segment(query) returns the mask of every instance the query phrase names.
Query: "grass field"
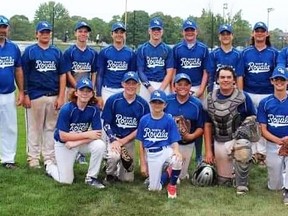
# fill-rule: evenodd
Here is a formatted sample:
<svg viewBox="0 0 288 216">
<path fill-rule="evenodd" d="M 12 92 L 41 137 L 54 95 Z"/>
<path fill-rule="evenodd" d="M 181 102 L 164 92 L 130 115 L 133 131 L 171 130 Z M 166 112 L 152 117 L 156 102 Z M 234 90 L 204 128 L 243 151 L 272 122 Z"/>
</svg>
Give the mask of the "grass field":
<svg viewBox="0 0 288 216">
<path fill-rule="evenodd" d="M 38 215 L 45 216 L 64 215 L 62 216 L 85 215 L 128 216 L 137 215 L 150 216 L 163 215 L 168 216 L 176 215 L 180 216 L 190 215 L 221 216 L 252 215 L 256 216 L 273 215 L 281 216 L 288 215 L 288 207 L 283 206 L 281 192 L 276 192 L 268 191 L 266 185 L 267 174 L 265 169 L 256 167 L 252 168 L 250 180 L 250 189 L 249 193 L 243 196 L 236 196 L 235 189 L 231 188 L 217 187 L 194 187 L 188 182 L 182 182 L 178 189 L 179 196 L 176 200 L 167 200 L 166 191 L 156 192 L 151 192 L 147 191 L 143 184 L 143 179 L 140 175 L 137 168 L 135 183 L 119 183 L 103 190 L 98 190 L 90 187 L 84 184 L 84 179 L 87 167 L 86 165 L 76 165 L 75 172 L 76 176 L 74 185 L 61 185 L 45 175 L 44 168 L 39 170 L 32 170 L 28 168 L 26 163 L 24 111 L 21 107 L 18 111 L 19 119 L 19 137 L 17 157 L 16 161 L 19 166 L 16 170 L 7 170 L 1 167 L 0 170 L 0 216 L 13 215 Z M 195 167 L 192 163 L 191 170 Z"/>
</svg>

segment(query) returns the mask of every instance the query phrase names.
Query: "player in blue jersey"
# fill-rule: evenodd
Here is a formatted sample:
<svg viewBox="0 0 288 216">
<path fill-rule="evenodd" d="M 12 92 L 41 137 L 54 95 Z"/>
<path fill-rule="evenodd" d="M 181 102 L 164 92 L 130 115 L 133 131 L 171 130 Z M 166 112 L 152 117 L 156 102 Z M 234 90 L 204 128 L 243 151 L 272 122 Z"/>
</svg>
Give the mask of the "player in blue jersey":
<svg viewBox="0 0 288 216">
<path fill-rule="evenodd" d="M 260 100 L 273 93 L 273 86 L 270 80 L 273 70 L 276 66 L 278 51 L 271 46 L 269 33 L 266 24 L 262 22 L 257 22 L 253 28 L 251 45 L 242 51 L 242 58 L 244 69 L 243 74 L 241 74 L 243 83 L 241 85 L 241 77 L 239 80 L 239 87 L 244 89 L 249 95 L 252 99 L 255 107 L 257 110 Z M 253 146 L 253 152 L 255 160 L 259 163 L 260 166 L 265 167 L 265 157 L 266 153 L 265 143 L 266 143 L 265 139 L 261 138 L 259 142 L 255 143 Z"/>
<path fill-rule="evenodd" d="M 172 80 L 173 76 L 173 65 L 174 67 L 173 54 L 172 49 L 166 44 L 162 41 L 163 31 L 163 23 L 161 19 L 156 17 L 150 20 L 148 33 L 150 37 L 149 41 L 140 46 L 137 51 L 137 66 L 140 79 L 142 83 L 139 94 L 147 101 L 149 101 L 151 92 L 157 89 L 165 91 L 166 93 L 170 93 L 170 84 Z"/>
<path fill-rule="evenodd" d="M 238 74 L 243 74 L 243 66 L 241 63 L 241 53 L 235 48 L 232 45 L 234 37 L 232 25 L 224 24 L 220 26 L 218 31 L 219 35 L 220 47 L 217 48 L 213 50 L 210 54 L 209 62 L 208 64 L 208 68 L 209 80 L 207 89 L 210 93 L 213 89 L 217 88 L 216 80 L 215 79 L 216 71 L 220 68 L 224 66 L 229 66 L 233 67 L 238 77 Z"/>
<path fill-rule="evenodd" d="M 279 150 L 282 145 L 288 145 L 288 102 L 287 95 L 286 91 L 288 83 L 288 73 L 287 69 L 283 66 L 277 66 L 274 70 L 271 77 L 271 81 L 274 87 L 274 94 L 271 95 L 261 100 L 258 109 L 257 117 L 260 124 L 261 129 L 263 137 L 267 139 L 266 150 L 267 155 L 266 162 L 267 160 L 268 176 L 268 188 L 271 190 L 279 190 L 283 189 L 283 201 L 285 205 L 288 205 L 288 155 L 279 155 Z M 283 180 L 283 170 L 285 174 Z"/>
<path fill-rule="evenodd" d="M 193 151 L 194 145 L 196 139 L 202 136 L 203 132 L 203 124 L 204 126 L 203 117 L 203 110 L 201 102 L 198 98 L 190 95 L 191 83 L 191 79 L 186 73 L 180 73 L 175 76 L 174 82 L 174 86 L 175 92 L 167 97 L 167 105 L 164 112 L 171 114 L 175 118 L 182 116 L 184 117 L 186 121 L 189 121 L 191 126 L 190 131 L 182 135 L 182 139 L 179 143 L 179 150 L 182 155 L 183 159 L 183 166 L 180 174 L 179 179 L 189 179 L 188 169 L 190 162 L 191 156 Z"/>
<path fill-rule="evenodd" d="M 1 151 L 0 155 L 1 163 L 6 168 L 11 169 L 15 168 L 15 160 L 17 145 L 17 116 L 15 102 L 15 80 L 18 87 L 18 96 L 16 104 L 18 105 L 22 105 L 24 97 L 23 86 L 23 73 L 21 65 L 21 53 L 17 45 L 9 40 L 7 38 L 10 26 L 9 21 L 4 15 L 0 15 L 0 111 L 0 146 Z"/>
<path fill-rule="evenodd" d="M 243 139 L 239 141 L 235 139 L 234 134 L 247 117 L 257 115 L 252 101 L 248 94 L 235 88 L 237 76 L 234 70 L 231 66 L 226 66 L 219 69 L 216 74 L 216 79 L 219 84 L 219 89 L 216 89 L 209 93 L 203 105 L 205 112 L 204 137 L 205 141 L 205 161 L 212 164 L 215 162 L 217 170 L 217 179 L 219 185 L 232 186 L 235 178 L 236 194 L 245 194 L 248 190 L 248 181 L 250 162 L 252 158 L 252 152 L 250 140 Z M 236 158 L 237 151 L 244 156 L 240 159 Z"/>
<path fill-rule="evenodd" d="M 24 106 L 26 107 L 27 137 L 28 163 L 31 168 L 40 168 L 40 158 L 42 153 L 44 164 L 55 160 L 53 136 L 58 113 L 58 111 L 64 102 L 66 81 L 66 73 L 61 70 L 61 65 L 63 60 L 61 50 L 50 44 L 52 27 L 47 21 L 40 21 L 36 26 L 36 33 L 37 43 L 29 46 L 25 49 L 22 59 L 25 83 L 24 87 L 25 93 Z"/>
<path fill-rule="evenodd" d="M 122 181 L 134 181 L 134 171 L 127 172 L 120 161 L 120 157 L 121 147 L 125 147 L 131 157 L 135 158 L 134 148 L 134 144 L 137 128 L 141 117 L 149 112 L 149 106 L 147 102 L 136 93 L 139 86 L 139 79 L 137 73 L 131 71 L 124 74 L 122 84 L 124 91 L 113 95 L 109 97 L 105 104 L 102 115 L 103 122 L 103 126 L 108 138 L 107 152 L 108 152 L 107 156 L 106 183 L 112 183 L 116 180 L 120 179 Z M 120 163 L 120 167 L 119 174 L 117 167 Z"/>
<path fill-rule="evenodd" d="M 190 78 L 191 82 L 191 92 L 193 92 L 193 95 L 199 98 L 203 99 L 203 95 L 205 91 L 208 80 L 207 66 L 209 57 L 209 52 L 207 46 L 201 42 L 197 40 L 198 31 L 198 27 L 195 21 L 187 19 L 183 22 L 182 29 L 183 40 L 179 43 L 174 46 L 173 48 L 174 62 L 174 66 L 176 74 L 183 73 L 187 74 Z M 202 161 L 202 135 L 195 141 L 196 157 L 196 162 L 199 163 Z"/>
<path fill-rule="evenodd" d="M 99 52 L 99 56 L 98 65 L 99 69 L 97 74 L 96 93 L 99 101 L 100 107 L 102 109 L 107 99 L 112 95 L 124 91 L 121 83 L 124 74 L 129 71 L 136 71 L 136 57 L 134 51 L 125 45 L 126 37 L 126 29 L 125 25 L 121 22 L 117 22 L 112 25 L 112 31 L 111 35 L 113 40 L 113 44 L 103 49 Z"/>
<path fill-rule="evenodd" d="M 64 58 L 63 65 L 63 69 L 67 74 L 67 85 L 66 98 L 68 99 L 70 92 L 74 90 L 77 80 L 78 80 L 84 77 L 90 78 L 94 86 L 95 85 L 96 79 L 97 66 L 98 54 L 95 50 L 88 46 L 87 43 L 91 31 L 91 27 L 87 23 L 83 21 L 78 21 L 75 27 L 74 32 L 76 39 L 76 44 L 71 46 L 64 52 L 63 57 Z M 87 164 L 85 157 L 79 153 L 77 156 L 77 161 L 81 164 Z"/>
<path fill-rule="evenodd" d="M 156 90 L 151 93 L 150 105 L 151 113 L 147 114 L 141 118 L 137 131 L 136 137 L 140 142 L 140 159 L 141 173 L 145 176 L 149 176 L 149 183 L 148 190 L 160 190 L 167 185 L 168 198 L 177 198 L 177 193 L 176 186 L 177 180 L 181 171 L 182 163 L 182 156 L 179 150 L 179 146 L 178 141 L 181 139 L 175 122 L 173 118 L 170 114 L 164 113 L 164 109 L 166 105 L 166 93 L 160 90 Z M 168 166 L 164 168 L 165 165 L 169 165 Z"/>
<path fill-rule="evenodd" d="M 85 183 L 99 189 L 106 187 L 98 180 L 98 175 L 106 147 L 105 143 L 101 140 L 102 126 L 100 116 L 100 110 L 96 107 L 97 101 L 91 80 L 87 78 L 78 79 L 76 86 L 76 90 L 71 94 L 70 102 L 66 103 L 60 110 L 54 135 L 55 147 L 56 164 L 51 162 L 51 163 L 46 164 L 46 172 L 58 182 L 66 184 L 73 184 L 74 174 L 73 168 L 78 151 L 84 153 L 91 153 L 88 171 L 85 179 Z"/>
</svg>

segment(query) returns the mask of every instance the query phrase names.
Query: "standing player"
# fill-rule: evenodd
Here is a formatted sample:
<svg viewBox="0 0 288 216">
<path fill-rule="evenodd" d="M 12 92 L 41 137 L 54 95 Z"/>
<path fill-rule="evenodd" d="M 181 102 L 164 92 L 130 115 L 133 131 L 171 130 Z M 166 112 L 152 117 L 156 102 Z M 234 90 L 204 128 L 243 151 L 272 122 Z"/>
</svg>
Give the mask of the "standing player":
<svg viewBox="0 0 288 216">
<path fill-rule="evenodd" d="M 50 43 L 52 27 L 47 21 L 40 21 L 36 27 L 36 33 L 37 43 L 26 48 L 22 57 L 23 66 L 25 81 L 25 94 L 24 105 L 27 109 L 26 117 L 27 125 L 27 135 L 28 163 L 31 168 L 40 168 L 40 163 L 41 150 L 44 161 L 44 164 L 55 160 L 53 137 L 58 111 L 64 102 L 66 79 L 66 74 L 61 69 L 61 65 L 63 60 L 61 51 L 57 48 L 49 44 Z"/>
<path fill-rule="evenodd" d="M 279 149 L 284 145 L 288 146 L 288 109 L 287 111 L 288 103 L 287 95 L 286 91 L 288 83 L 288 72 L 285 67 L 279 66 L 275 68 L 273 73 L 271 77 L 271 81 L 274 87 L 274 94 L 267 97 L 262 100 L 259 105 L 258 110 L 257 117 L 260 124 L 263 137 L 267 140 L 266 150 L 267 154 L 267 158 L 266 158 L 268 170 L 268 188 L 271 190 L 284 190 L 283 197 L 283 201 L 285 205 L 288 205 L 288 155 L 284 156 L 279 154 Z M 284 180 L 282 175 L 284 170 L 286 174 Z"/>
<path fill-rule="evenodd" d="M 70 102 L 67 103 L 61 108 L 57 122 L 56 129 L 54 134 L 55 146 L 55 153 L 57 165 L 53 163 L 48 163 L 46 166 L 46 170 L 47 174 L 53 177 L 57 182 L 68 184 L 72 184 L 74 177 L 74 173 L 73 168 L 76 156 L 79 151 L 83 153 L 91 153 L 90 161 L 88 171 L 85 179 L 85 183 L 93 187 L 100 189 L 105 187 L 97 178 L 100 168 L 101 163 L 105 150 L 105 144 L 101 139 L 101 129 L 102 129 L 100 117 L 100 112 L 96 105 L 97 101 L 94 94 L 92 82 L 88 78 L 84 78 L 77 81 L 76 88 L 71 95 Z"/>
<path fill-rule="evenodd" d="M 80 21 L 76 23 L 75 30 L 76 44 L 71 46 L 64 52 L 63 56 L 64 60 L 63 64 L 63 69 L 67 74 L 67 87 L 68 85 L 67 93 L 67 99 L 69 96 L 70 92 L 74 90 L 77 80 L 78 80 L 84 77 L 91 79 L 93 85 L 95 85 L 96 79 L 97 63 L 98 55 L 96 51 L 87 45 L 87 41 L 88 41 L 91 30 L 90 26 L 84 21 Z M 79 153 L 77 156 L 77 161 L 81 164 L 87 164 L 85 157 Z"/>
<path fill-rule="evenodd" d="M 238 77 L 238 74 L 243 74 L 243 67 L 241 63 L 241 53 L 236 49 L 232 46 L 234 35 L 232 26 L 227 24 L 224 24 L 220 26 L 218 31 L 219 35 L 220 47 L 217 48 L 210 53 L 209 63 L 208 64 L 208 68 L 209 80 L 207 89 L 209 93 L 210 92 L 216 88 L 215 78 L 216 72 L 218 69 L 224 66 L 231 66 L 235 71 Z"/>
<path fill-rule="evenodd" d="M 15 160 L 17 145 L 17 116 L 15 102 L 15 80 L 18 87 L 19 93 L 18 91 L 17 105 L 22 105 L 24 97 L 23 86 L 23 73 L 21 65 L 21 53 L 17 45 L 7 39 L 8 34 L 10 26 L 9 21 L 4 15 L 0 15 L 0 111 L 0 136 L 1 154 L 0 158 L 3 167 L 11 169 L 15 168 Z"/>
<path fill-rule="evenodd" d="M 97 75 L 96 94 L 99 100 L 100 108 L 104 108 L 103 107 L 106 101 L 110 96 L 116 93 L 122 92 L 123 90 L 121 82 L 124 74 L 129 71 L 136 71 L 136 58 L 135 54 L 132 49 L 128 48 L 125 44 L 126 38 L 126 29 L 125 25 L 121 22 L 117 22 L 112 25 L 112 31 L 111 35 L 113 40 L 113 44 L 101 50 L 99 54 L 98 66 L 99 68 Z"/>
<path fill-rule="evenodd" d="M 248 190 L 248 181 L 250 162 L 252 158 L 251 148 L 251 144 L 249 140 L 243 139 L 235 140 L 233 136 L 244 120 L 249 116 L 255 116 L 256 112 L 251 99 L 248 94 L 241 91 L 236 88 L 235 87 L 237 77 L 233 67 L 226 66 L 219 69 L 216 74 L 217 81 L 219 84 L 219 89 L 216 89 L 209 93 L 204 104 L 205 113 L 206 117 L 204 127 L 205 149 L 205 161 L 211 164 L 215 162 L 218 176 L 217 175 L 219 185 L 233 186 L 232 185 L 235 174 L 236 194 L 245 194 Z M 236 157 L 239 151 L 244 156 L 240 159 Z M 232 147 L 229 147 L 231 143 Z"/>
<path fill-rule="evenodd" d="M 252 36 L 252 42 L 250 46 L 244 49 L 242 53 L 242 58 L 244 69 L 243 74 L 239 75 L 243 77 L 238 78 L 239 89 L 243 89 L 248 93 L 252 100 L 256 109 L 258 107 L 260 100 L 264 98 L 273 93 L 273 86 L 270 80 L 273 70 L 276 66 L 278 51 L 272 47 L 270 42 L 270 38 L 266 24 L 262 22 L 257 22 L 254 26 Z M 253 152 L 254 156 L 259 162 L 259 166 L 265 166 L 265 161 L 266 149 L 265 145 L 266 141 L 262 138 L 259 142 L 253 145 Z"/>
<path fill-rule="evenodd" d="M 181 134 L 183 139 L 179 142 L 179 150 L 182 155 L 183 159 L 183 166 L 180 174 L 179 179 L 189 179 L 188 169 L 194 146 L 195 140 L 203 134 L 203 110 L 201 102 L 199 99 L 193 96 L 190 96 L 191 83 L 191 79 L 186 73 L 180 73 L 175 76 L 174 83 L 175 95 L 174 93 L 168 96 L 167 101 L 167 105 L 164 112 L 171 114 L 175 118 L 182 116 L 184 117 L 186 121 L 189 121 L 191 126 L 190 131 L 185 131 L 187 132 Z"/>
<path fill-rule="evenodd" d="M 117 164 L 119 164 L 120 160 L 121 147 L 125 147 L 131 157 L 135 158 L 134 149 L 134 142 L 136 135 L 137 128 L 141 117 L 149 112 L 149 106 L 147 102 L 142 98 L 136 94 L 137 90 L 139 86 L 139 79 L 137 73 L 131 71 L 124 74 L 122 85 L 124 89 L 124 92 L 117 93 L 109 97 L 104 107 L 102 115 L 102 119 L 104 120 L 104 129 L 107 135 L 108 139 L 107 151 L 108 151 L 107 157 L 106 182 L 111 183 L 119 178 L 122 181 L 134 181 L 134 172 L 127 172 L 121 162 L 120 164 L 119 177 L 117 171 Z"/>
<path fill-rule="evenodd" d="M 149 101 L 151 92 L 157 89 L 165 91 L 166 93 L 170 93 L 170 88 L 169 86 L 172 80 L 173 74 L 173 56 L 172 49 L 166 44 L 162 41 L 163 31 L 163 21 L 159 18 L 154 18 L 150 21 L 148 33 L 150 37 L 149 41 L 143 44 L 137 51 L 137 65 L 139 76 L 141 80 L 142 84 L 140 87 L 140 95 L 147 101 Z"/>
<path fill-rule="evenodd" d="M 203 95 L 205 91 L 208 80 L 207 66 L 209 55 L 208 47 L 202 43 L 197 40 L 198 30 L 197 24 L 192 20 L 188 20 L 183 21 L 182 30 L 183 40 L 177 44 L 173 47 L 174 61 L 174 66 L 176 74 L 183 73 L 187 74 L 190 78 L 191 82 L 191 90 L 194 96 L 198 97 L 203 99 Z M 202 160 L 202 136 L 195 140 L 196 156 L 196 162 L 199 164 Z"/>
<path fill-rule="evenodd" d="M 156 90 L 151 93 L 150 105 L 151 109 L 151 114 L 148 114 L 142 117 L 139 124 L 136 137 L 140 142 L 140 157 L 141 173 L 147 177 L 149 173 L 149 184 L 148 189 L 153 191 L 160 190 L 169 182 L 167 186 L 168 198 L 177 198 L 176 183 L 181 171 L 182 163 L 182 157 L 179 151 L 179 146 L 177 142 L 181 139 L 174 120 L 170 114 L 164 113 L 164 109 L 166 104 L 166 93 L 160 90 Z M 165 163 L 168 163 L 168 168 L 162 173 Z"/>
</svg>

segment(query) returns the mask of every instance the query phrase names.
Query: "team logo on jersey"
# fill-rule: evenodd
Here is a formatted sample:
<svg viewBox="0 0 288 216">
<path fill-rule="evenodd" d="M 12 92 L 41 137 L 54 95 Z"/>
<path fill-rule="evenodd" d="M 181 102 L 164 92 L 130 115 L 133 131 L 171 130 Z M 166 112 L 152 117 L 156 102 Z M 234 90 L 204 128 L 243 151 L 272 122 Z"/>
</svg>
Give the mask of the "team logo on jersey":
<svg viewBox="0 0 288 216">
<path fill-rule="evenodd" d="M 156 142 L 168 140 L 168 132 L 165 131 L 165 129 L 161 130 L 163 129 L 158 129 L 144 128 L 144 136 L 143 136 L 145 140 L 153 142 Z"/>
<path fill-rule="evenodd" d="M 147 67 L 150 68 L 161 67 L 165 66 L 165 60 L 161 57 L 147 57 L 146 59 L 147 63 Z"/>
<path fill-rule="evenodd" d="M 120 115 L 122 114 L 117 114 L 116 117 L 116 125 L 120 128 L 126 129 L 127 128 L 137 128 L 138 124 L 138 123 L 137 119 L 132 117 L 126 116 Z"/>
<path fill-rule="evenodd" d="M 79 62 L 73 61 L 72 64 L 72 68 L 71 70 L 76 73 L 86 73 L 91 72 L 91 67 L 90 63 L 86 62 Z"/>
<path fill-rule="evenodd" d="M 10 56 L 2 56 L 4 57 L 0 57 L 0 68 L 4 68 L 13 66 L 14 64 L 14 59 Z"/>
<path fill-rule="evenodd" d="M 222 68 L 227 66 L 233 68 L 234 72 L 235 70 L 235 68 L 231 65 L 227 65 L 217 64 L 217 66 L 215 67 L 217 67 L 216 71 L 219 71 L 221 67 Z"/>
<path fill-rule="evenodd" d="M 36 70 L 40 72 L 56 71 L 57 70 L 56 65 L 54 61 L 47 61 L 37 60 L 36 63 Z"/>
<path fill-rule="evenodd" d="M 184 58 L 184 57 L 180 59 L 181 63 L 181 67 L 185 69 L 189 69 L 201 67 L 201 64 L 202 62 L 200 58 Z"/>
<path fill-rule="evenodd" d="M 71 122 L 69 131 L 72 132 L 72 131 L 74 132 L 81 133 L 79 132 L 84 132 L 88 130 L 90 124 L 88 123 L 72 123 Z"/>
<path fill-rule="evenodd" d="M 268 114 L 268 124 L 273 127 L 284 127 L 288 126 L 288 116 L 284 115 L 280 115 Z"/>
<path fill-rule="evenodd" d="M 267 63 L 261 63 L 253 62 L 249 62 L 248 65 L 248 69 L 249 73 L 263 73 L 270 72 L 270 65 Z"/>
<path fill-rule="evenodd" d="M 124 71 L 128 70 L 128 66 L 127 62 L 123 61 L 118 61 L 108 60 L 107 63 L 107 69 L 111 71 Z"/>
</svg>

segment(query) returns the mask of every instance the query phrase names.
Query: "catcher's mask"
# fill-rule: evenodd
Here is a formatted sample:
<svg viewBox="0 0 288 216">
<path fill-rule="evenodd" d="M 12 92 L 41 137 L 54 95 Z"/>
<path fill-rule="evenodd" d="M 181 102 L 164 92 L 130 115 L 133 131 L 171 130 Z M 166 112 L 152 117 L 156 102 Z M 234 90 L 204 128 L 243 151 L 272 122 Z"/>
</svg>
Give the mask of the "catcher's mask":
<svg viewBox="0 0 288 216">
<path fill-rule="evenodd" d="M 215 169 L 213 165 L 208 164 L 204 162 L 202 162 L 202 163 L 198 165 L 195 171 L 193 172 L 191 180 L 191 183 L 196 186 L 211 186 L 217 183 L 217 174 Z"/>
</svg>

